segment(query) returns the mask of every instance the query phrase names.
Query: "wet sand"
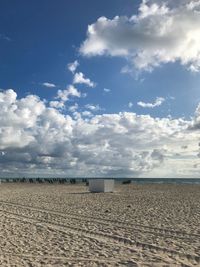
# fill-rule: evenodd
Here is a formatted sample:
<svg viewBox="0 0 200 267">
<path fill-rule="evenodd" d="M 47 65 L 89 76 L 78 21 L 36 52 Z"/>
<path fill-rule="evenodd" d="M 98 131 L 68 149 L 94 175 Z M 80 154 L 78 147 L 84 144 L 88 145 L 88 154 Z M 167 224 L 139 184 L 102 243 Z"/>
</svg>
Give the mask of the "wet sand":
<svg viewBox="0 0 200 267">
<path fill-rule="evenodd" d="M 200 266 L 200 185 L 117 185 L 114 193 L 89 193 L 86 185 L 59 185 L 11 183 L 1 183 L 0 188 L 0 266 L 38 266 L 54 266 L 58 267 L 67 266 L 194 266 Z"/>
</svg>

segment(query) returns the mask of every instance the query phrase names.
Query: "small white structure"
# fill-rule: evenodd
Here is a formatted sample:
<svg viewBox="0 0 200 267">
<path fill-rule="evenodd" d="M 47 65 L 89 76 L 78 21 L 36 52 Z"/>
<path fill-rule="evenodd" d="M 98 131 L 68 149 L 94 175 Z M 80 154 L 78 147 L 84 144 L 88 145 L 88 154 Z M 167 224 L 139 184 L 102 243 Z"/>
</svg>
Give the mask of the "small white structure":
<svg viewBox="0 0 200 267">
<path fill-rule="evenodd" d="M 112 179 L 89 179 L 89 191 L 92 192 L 113 192 L 114 190 L 114 180 Z"/>
</svg>

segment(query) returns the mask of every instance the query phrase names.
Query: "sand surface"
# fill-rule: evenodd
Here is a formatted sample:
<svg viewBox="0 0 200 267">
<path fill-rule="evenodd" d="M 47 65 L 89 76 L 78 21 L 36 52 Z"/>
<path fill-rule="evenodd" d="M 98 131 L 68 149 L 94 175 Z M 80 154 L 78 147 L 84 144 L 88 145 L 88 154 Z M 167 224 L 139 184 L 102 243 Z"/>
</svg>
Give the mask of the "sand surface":
<svg viewBox="0 0 200 267">
<path fill-rule="evenodd" d="M 200 266 L 200 185 L 117 185 L 115 193 L 88 193 L 88 188 L 83 185 L 59 185 L 35 184 L 1 183 L 0 188 L 0 266 L 33 266 L 54 266 L 58 267 L 67 266 L 186 266 Z"/>
</svg>

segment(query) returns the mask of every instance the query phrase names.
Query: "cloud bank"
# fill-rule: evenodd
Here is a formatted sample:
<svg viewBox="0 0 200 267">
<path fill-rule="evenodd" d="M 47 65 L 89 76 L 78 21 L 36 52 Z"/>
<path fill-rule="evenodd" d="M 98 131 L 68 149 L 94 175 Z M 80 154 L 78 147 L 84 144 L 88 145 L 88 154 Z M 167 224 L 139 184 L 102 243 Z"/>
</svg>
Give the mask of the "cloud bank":
<svg viewBox="0 0 200 267">
<path fill-rule="evenodd" d="M 184 177 L 186 176 L 195 177 L 199 175 L 199 160 L 198 156 L 199 152 L 199 133 L 200 117 L 199 106 L 197 109 L 193 120 L 187 121 L 182 119 L 162 118 L 153 118 L 148 115 L 138 115 L 134 113 L 121 112 L 118 114 L 111 114 L 93 115 L 85 117 L 78 113 L 78 104 L 71 110 L 77 112 L 76 118 L 64 114 L 60 111 L 34 95 L 29 95 L 23 98 L 18 98 L 14 90 L 11 89 L 0 92 L 0 160 L 1 176 L 16 176 L 20 175 L 35 176 L 83 176 L 98 177 L 102 176 L 117 177 L 151 176 L 156 177 L 162 176 L 167 177 L 173 176 L 178 177 Z M 65 100 L 68 96 L 65 97 L 65 93 L 58 93 L 59 97 Z M 187 150 L 182 148 L 187 146 Z"/>
</svg>

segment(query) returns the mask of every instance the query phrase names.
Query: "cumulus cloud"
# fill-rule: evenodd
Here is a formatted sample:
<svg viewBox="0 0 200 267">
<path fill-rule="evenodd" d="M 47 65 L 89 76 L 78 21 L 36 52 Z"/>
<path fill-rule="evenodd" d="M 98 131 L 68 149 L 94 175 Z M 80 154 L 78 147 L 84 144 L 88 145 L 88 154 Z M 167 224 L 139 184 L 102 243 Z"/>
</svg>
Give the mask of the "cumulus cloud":
<svg viewBox="0 0 200 267">
<path fill-rule="evenodd" d="M 72 72 L 73 73 L 74 73 L 79 65 L 79 63 L 76 59 L 74 62 L 68 64 L 67 67 L 68 65 L 68 70 Z"/>
<path fill-rule="evenodd" d="M 84 111 L 80 114 L 82 114 L 82 116 L 88 117 L 92 117 L 94 115 L 90 112 L 92 111 Z"/>
<path fill-rule="evenodd" d="M 0 119 L 0 149 L 9 148 L 9 147 L 20 148 L 25 146 L 34 140 L 34 136 L 28 130 L 33 127 L 36 123 L 37 117 L 41 115 L 45 108 L 44 103 L 36 96 L 30 95 L 17 101 L 17 94 L 11 89 L 4 92 L 0 92 L 0 114 L 1 112 Z"/>
<path fill-rule="evenodd" d="M 65 108 L 65 102 L 69 101 L 71 97 L 77 97 L 79 98 L 83 96 L 83 97 L 85 96 L 81 94 L 81 92 L 76 89 L 73 85 L 69 85 L 66 90 L 58 90 L 57 92 L 57 96 L 54 98 L 57 100 L 53 100 L 49 102 L 49 105 L 50 107 L 62 110 L 66 109 Z"/>
<path fill-rule="evenodd" d="M 81 72 L 77 73 L 75 73 L 73 81 L 74 84 L 84 84 L 90 87 L 95 87 L 95 83 L 90 80 L 90 79 L 85 77 L 85 75 Z"/>
<path fill-rule="evenodd" d="M 124 16 L 117 16 L 112 19 L 101 17 L 95 22 L 88 26 L 87 37 L 80 47 L 80 53 L 85 56 L 100 56 L 105 55 L 123 57 L 127 59 L 137 70 L 142 70 L 151 71 L 162 64 L 178 62 L 190 70 L 196 72 L 200 70 L 200 30 L 199 26 L 200 22 L 200 1 L 159 1 L 153 0 L 149 1 L 143 0 L 139 7 L 137 14 L 130 17 Z"/>
<path fill-rule="evenodd" d="M 75 104 L 69 107 L 69 111 L 72 112 L 76 112 L 74 111 L 78 110 L 79 106 L 76 102 Z"/>
<path fill-rule="evenodd" d="M 118 177 L 149 176 L 158 177 L 162 175 L 164 177 L 195 177 L 199 175 L 199 166 L 198 162 L 199 146 L 199 128 L 192 127 L 199 122 L 198 108 L 194 120 L 188 121 L 183 119 L 161 118 L 154 118 L 148 115 L 139 115 L 129 112 L 122 112 L 118 114 L 91 115 L 89 110 L 81 113 L 77 111 L 78 105 L 72 110 L 73 116 L 66 115 L 62 110 L 53 107 L 53 103 L 50 107 L 47 102 L 34 95 L 29 95 L 23 98 L 18 98 L 14 90 L 10 89 L 0 92 L 0 160 L 1 176 L 65 176 L 105 176 Z M 65 100 L 69 97 L 64 94 L 60 93 L 60 97 Z M 187 149 L 181 148 L 187 145 Z"/>
<path fill-rule="evenodd" d="M 86 103 L 85 108 L 90 110 L 94 112 L 101 110 L 100 106 L 99 105 L 87 104 Z"/>
<path fill-rule="evenodd" d="M 61 101 L 65 102 L 69 100 L 69 97 L 76 97 L 80 98 L 81 96 L 81 92 L 76 89 L 73 85 L 69 85 L 67 89 L 65 90 L 58 90 L 57 95 L 57 97 L 56 98 L 61 100 Z"/>
<path fill-rule="evenodd" d="M 57 86 L 55 84 L 47 82 L 43 82 L 45 83 L 42 83 L 42 85 L 48 88 L 55 88 Z"/>
<path fill-rule="evenodd" d="M 147 103 L 140 101 L 136 104 L 139 106 L 140 106 L 144 108 L 154 108 L 159 106 L 163 104 L 162 103 L 166 100 L 162 97 L 157 97 L 155 101 L 153 102 L 155 103 Z"/>
<path fill-rule="evenodd" d="M 65 103 L 62 101 L 50 101 L 49 104 L 50 107 L 58 109 L 64 109 L 65 107 Z"/>
<path fill-rule="evenodd" d="M 200 128 L 200 104 L 198 104 L 197 108 L 196 108 L 193 121 L 191 125 L 190 124 L 190 129 L 195 130 L 199 130 Z M 199 145 L 200 147 L 200 142 Z"/>
</svg>

